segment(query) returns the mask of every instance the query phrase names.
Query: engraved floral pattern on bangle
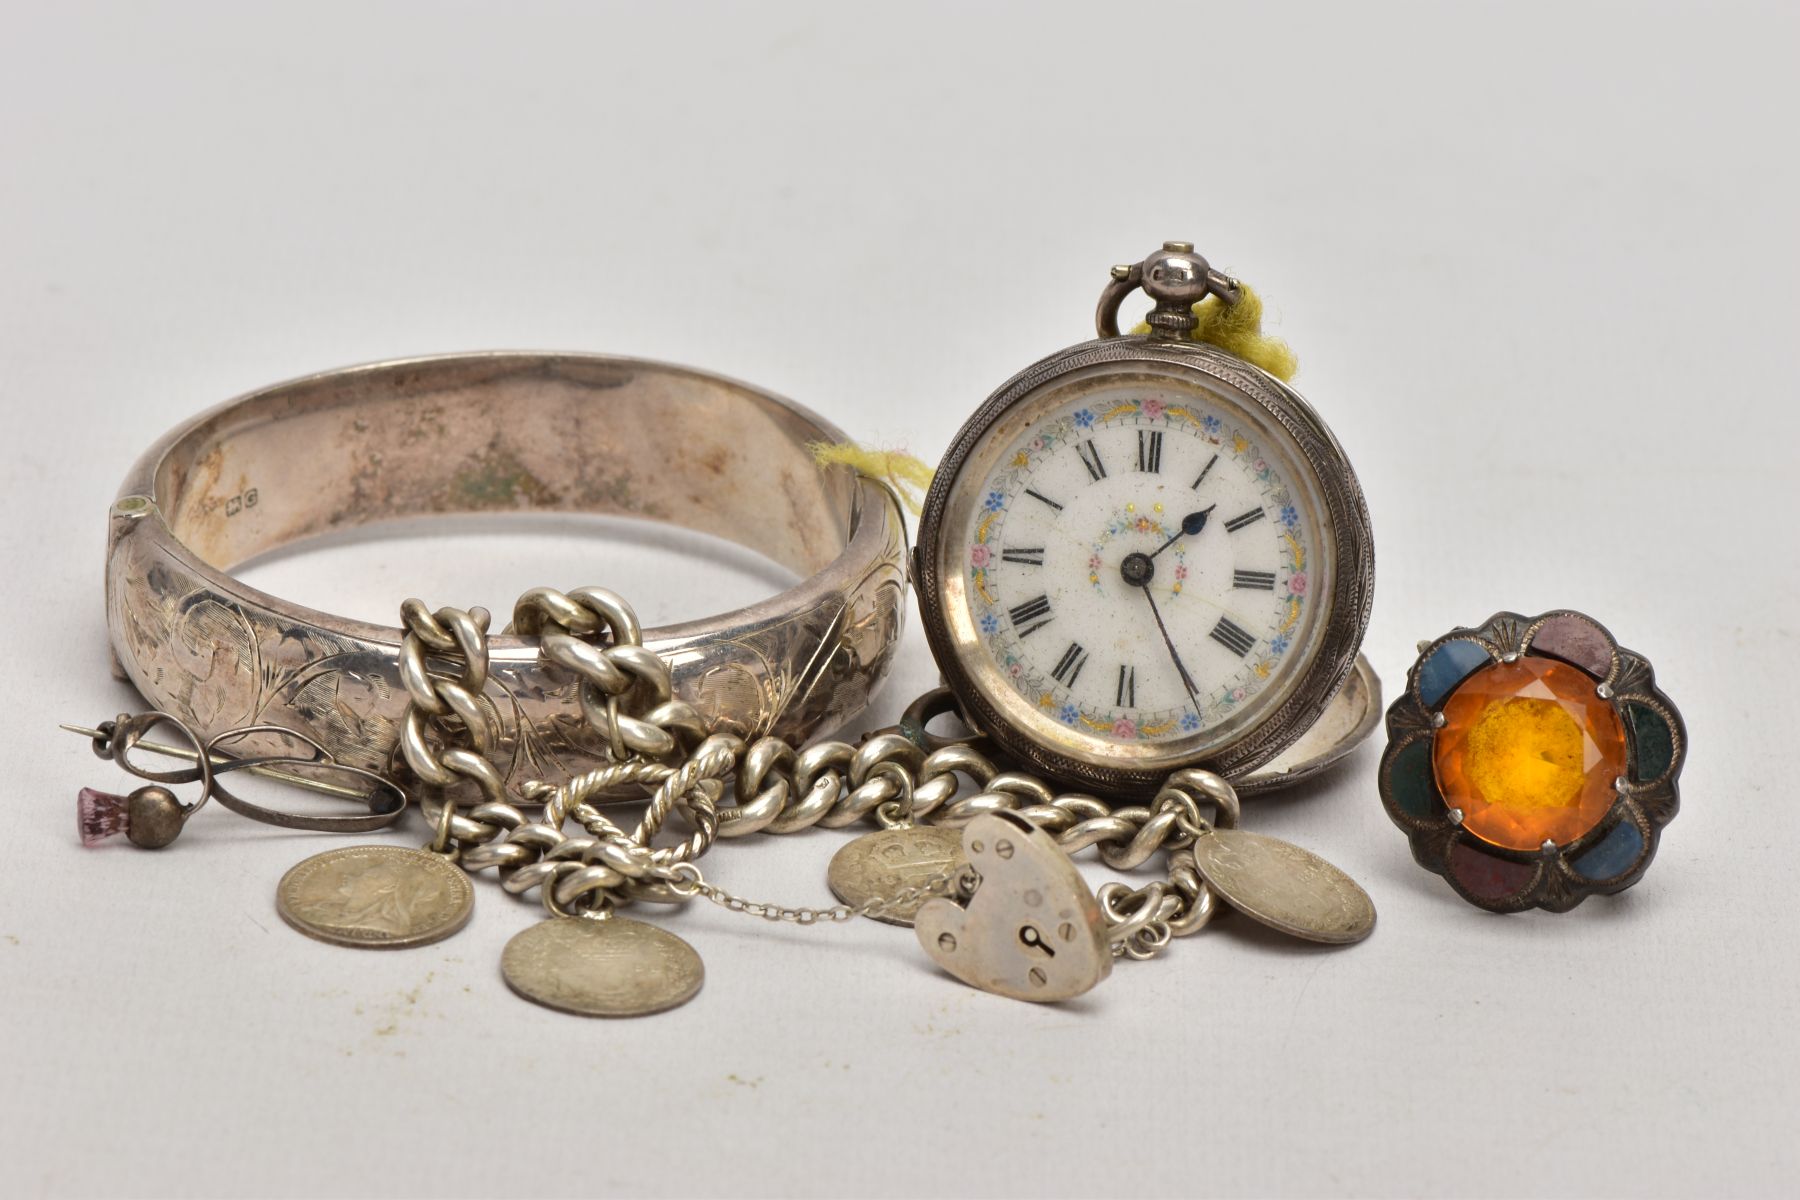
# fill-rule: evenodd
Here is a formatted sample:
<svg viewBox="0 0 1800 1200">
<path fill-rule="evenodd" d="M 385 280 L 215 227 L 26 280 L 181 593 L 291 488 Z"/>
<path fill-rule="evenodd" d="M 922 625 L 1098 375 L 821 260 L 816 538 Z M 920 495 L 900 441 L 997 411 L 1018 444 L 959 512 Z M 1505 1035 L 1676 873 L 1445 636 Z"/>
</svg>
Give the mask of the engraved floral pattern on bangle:
<svg viewBox="0 0 1800 1200">
<path fill-rule="evenodd" d="M 208 736 L 230 727 L 270 721 L 314 738 L 345 764 L 381 772 L 397 768 L 396 745 L 407 698 L 398 680 L 397 648 L 294 622 L 264 607 L 220 598 L 196 572 L 157 514 L 116 534 L 108 559 L 108 612 L 120 664 L 152 707 L 169 711 Z M 802 737 L 824 711 L 856 711 L 866 702 L 870 678 L 880 679 L 897 647 L 905 605 L 904 530 L 896 511 L 884 507 L 883 544 L 875 565 L 845 588 L 842 606 L 801 613 L 730 643 L 730 660 L 678 685 L 712 727 L 749 737 L 772 731 Z M 609 755 L 579 715 L 575 681 L 559 669 L 532 664 L 499 669 L 478 701 L 498 731 L 494 761 L 511 786 L 533 779 L 564 779 Z M 254 736 L 237 743 L 248 754 L 279 749 Z M 526 706 L 567 711 L 534 719 Z"/>
</svg>

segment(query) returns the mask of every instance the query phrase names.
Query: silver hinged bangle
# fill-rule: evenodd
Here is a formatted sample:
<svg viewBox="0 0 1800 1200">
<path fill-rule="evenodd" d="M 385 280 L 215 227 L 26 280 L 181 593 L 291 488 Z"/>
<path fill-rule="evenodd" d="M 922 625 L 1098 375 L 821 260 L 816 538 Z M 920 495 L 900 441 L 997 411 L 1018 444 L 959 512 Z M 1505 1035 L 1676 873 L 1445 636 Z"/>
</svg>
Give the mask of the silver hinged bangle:
<svg viewBox="0 0 1800 1200">
<path fill-rule="evenodd" d="M 904 518 L 888 491 L 843 469 L 819 470 L 808 444 L 845 440 L 830 423 L 764 390 L 685 367 L 589 354 L 492 352 L 399 360 L 332 371 L 254 391 L 171 432 L 136 463 L 112 508 L 105 593 L 116 668 L 155 707 L 180 717 L 205 736 L 255 722 L 288 726 L 315 739 L 342 763 L 379 770 L 389 767 L 409 699 L 399 677 L 402 630 L 309 610 L 254 589 L 229 574 L 234 565 L 314 536 L 405 517 L 529 511 L 618 515 L 655 520 L 729 539 L 797 573 L 804 581 L 752 607 L 644 632 L 644 643 L 671 664 L 675 694 L 695 706 L 714 730 L 803 741 L 855 717 L 886 674 L 902 627 L 906 589 Z M 579 717 L 573 676 L 541 662 L 534 640 L 495 635 L 486 690 L 502 730 L 496 760 L 509 786 L 588 770 L 606 754 Z M 595 572 L 575 563 L 570 578 L 584 581 Z"/>
</svg>

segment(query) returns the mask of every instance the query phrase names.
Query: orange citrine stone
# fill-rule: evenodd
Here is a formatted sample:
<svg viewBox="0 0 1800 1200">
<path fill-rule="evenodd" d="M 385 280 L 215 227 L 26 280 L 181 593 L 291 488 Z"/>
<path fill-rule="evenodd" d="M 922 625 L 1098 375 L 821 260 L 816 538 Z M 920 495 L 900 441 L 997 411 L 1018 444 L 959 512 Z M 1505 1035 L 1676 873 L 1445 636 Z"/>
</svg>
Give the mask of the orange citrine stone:
<svg viewBox="0 0 1800 1200">
<path fill-rule="evenodd" d="M 1446 805 L 1463 810 L 1463 828 L 1488 844 L 1516 850 L 1537 851 L 1546 840 L 1563 846 L 1583 836 L 1603 819 L 1616 799 L 1615 780 L 1627 772 L 1627 748 L 1622 723 L 1612 704 L 1597 694 L 1595 680 L 1580 669 L 1553 659 L 1527 656 L 1481 668 L 1459 684 L 1442 707 L 1444 722 L 1435 737 L 1433 769 Z"/>
</svg>

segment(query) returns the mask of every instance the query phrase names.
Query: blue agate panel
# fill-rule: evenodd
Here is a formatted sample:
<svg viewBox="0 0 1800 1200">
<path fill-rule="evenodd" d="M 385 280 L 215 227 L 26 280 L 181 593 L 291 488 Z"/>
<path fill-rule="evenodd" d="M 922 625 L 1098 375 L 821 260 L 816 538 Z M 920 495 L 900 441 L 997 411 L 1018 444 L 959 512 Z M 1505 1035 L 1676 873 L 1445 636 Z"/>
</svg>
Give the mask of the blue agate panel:
<svg viewBox="0 0 1800 1200">
<path fill-rule="evenodd" d="M 1431 652 L 1429 657 L 1422 662 L 1418 671 L 1418 687 L 1422 703 L 1434 710 L 1455 687 L 1476 670 L 1493 661 L 1487 650 L 1480 644 L 1472 641 L 1454 640 L 1444 643 Z"/>
</svg>

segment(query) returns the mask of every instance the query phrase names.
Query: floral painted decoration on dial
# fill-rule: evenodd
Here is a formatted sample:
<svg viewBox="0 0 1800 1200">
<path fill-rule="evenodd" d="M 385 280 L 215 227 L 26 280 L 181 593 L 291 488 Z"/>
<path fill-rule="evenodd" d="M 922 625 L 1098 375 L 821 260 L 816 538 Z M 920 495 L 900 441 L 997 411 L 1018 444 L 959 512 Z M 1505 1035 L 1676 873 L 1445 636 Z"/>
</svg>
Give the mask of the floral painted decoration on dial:
<svg viewBox="0 0 1800 1200">
<path fill-rule="evenodd" d="M 1252 434 L 1220 417 L 1200 395 L 1170 398 L 1171 389 L 1142 384 L 1104 388 L 1038 423 L 994 469 L 968 531 L 967 582 L 976 627 L 994 659 L 1021 694 L 1066 726 L 1123 743 L 1187 736 L 1228 719 L 1244 702 L 1261 694 L 1301 635 L 1308 604 L 1309 533 L 1302 506 Z"/>
<path fill-rule="evenodd" d="M 1423 648 L 1409 675 L 1407 690 L 1387 712 L 1389 742 L 1380 767 L 1380 793 L 1391 819 L 1408 834 L 1415 860 L 1445 878 L 1464 899 L 1489 911 L 1568 910 L 1590 895 L 1617 892 L 1639 881 L 1655 854 L 1661 829 L 1678 811 L 1677 779 L 1686 749 L 1686 733 L 1674 705 L 1656 688 L 1648 659 L 1619 645 L 1601 625 L 1581 613 L 1560 611 L 1533 618 L 1502 612 L 1475 629 L 1457 629 Z"/>
</svg>

